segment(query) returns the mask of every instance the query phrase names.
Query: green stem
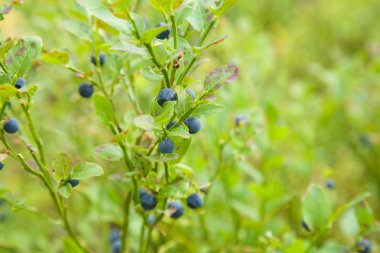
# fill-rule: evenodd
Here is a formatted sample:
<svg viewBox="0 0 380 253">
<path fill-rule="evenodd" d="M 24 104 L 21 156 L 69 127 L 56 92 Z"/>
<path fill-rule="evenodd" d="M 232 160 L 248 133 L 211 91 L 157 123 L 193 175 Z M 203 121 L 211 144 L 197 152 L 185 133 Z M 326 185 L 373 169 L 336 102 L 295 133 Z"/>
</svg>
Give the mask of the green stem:
<svg viewBox="0 0 380 253">
<path fill-rule="evenodd" d="M 127 238 L 129 222 L 129 208 L 132 196 L 132 192 L 128 192 L 126 198 L 124 202 L 124 216 L 122 228 L 121 245 L 121 252 L 125 252 L 127 242 Z"/>
<path fill-rule="evenodd" d="M 171 22 L 172 26 L 173 40 L 174 44 L 174 48 L 175 50 L 178 49 L 178 34 L 176 21 L 173 13 L 170 17 Z"/>
<path fill-rule="evenodd" d="M 143 251 L 144 253 L 149 251 L 149 248 L 151 240 L 152 234 L 153 226 L 150 226 L 148 230 L 147 240 L 146 241 L 146 245 L 144 251 Z"/>
<path fill-rule="evenodd" d="M 139 251 L 139 252 L 143 252 L 144 243 L 145 227 L 145 221 L 143 220 L 141 225 L 140 236 Z"/>
<path fill-rule="evenodd" d="M 164 163 L 165 171 L 165 177 L 167 186 L 169 183 L 169 170 L 168 165 L 165 161 Z"/>
</svg>

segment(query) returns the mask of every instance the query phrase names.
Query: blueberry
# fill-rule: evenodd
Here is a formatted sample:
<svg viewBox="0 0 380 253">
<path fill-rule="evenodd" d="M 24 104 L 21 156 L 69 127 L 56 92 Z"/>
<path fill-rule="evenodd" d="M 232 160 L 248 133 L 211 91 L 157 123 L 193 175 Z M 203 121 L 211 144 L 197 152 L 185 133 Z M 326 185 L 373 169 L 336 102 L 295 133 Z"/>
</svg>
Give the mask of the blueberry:
<svg viewBox="0 0 380 253">
<path fill-rule="evenodd" d="M 76 187 L 80 182 L 80 180 L 76 179 L 70 179 L 67 181 L 72 187 Z"/>
<path fill-rule="evenodd" d="M 169 209 L 173 210 L 173 213 L 169 216 L 172 218 L 176 219 L 180 217 L 184 214 L 184 210 L 183 206 L 181 202 L 173 201 L 169 203 L 168 206 Z"/>
<path fill-rule="evenodd" d="M 15 118 L 11 118 L 3 124 L 3 128 L 5 132 L 12 134 L 17 132 L 19 129 L 18 123 L 16 119 Z"/>
<path fill-rule="evenodd" d="M 157 204 L 157 200 L 155 196 L 151 194 L 147 193 L 145 195 L 144 194 L 140 200 L 141 205 L 145 211 L 147 211 L 151 210 L 155 208 Z"/>
<path fill-rule="evenodd" d="M 147 219 L 147 223 L 150 225 L 154 224 L 154 223 L 156 219 L 155 215 L 151 214 L 150 214 Z"/>
<path fill-rule="evenodd" d="M 4 163 L 0 163 L 0 169 L 1 171 L 4 167 Z"/>
<path fill-rule="evenodd" d="M 169 154 L 174 152 L 174 145 L 173 140 L 172 142 L 169 138 L 165 138 L 167 139 L 162 140 L 159 145 L 159 149 L 160 153 L 165 154 Z"/>
<path fill-rule="evenodd" d="M 193 193 L 187 197 L 187 204 L 189 208 L 195 209 L 200 208 L 203 204 L 203 199 L 201 195 L 197 193 Z"/>
<path fill-rule="evenodd" d="M 144 189 L 139 189 L 139 197 L 140 199 L 145 195 L 147 194 L 147 191 Z"/>
<path fill-rule="evenodd" d="M 186 89 L 186 92 L 191 96 L 192 100 L 194 100 L 196 96 L 194 92 L 192 90 L 188 89 Z"/>
<path fill-rule="evenodd" d="M 100 52 L 99 57 L 99 61 L 101 66 L 103 66 L 104 65 L 106 61 L 106 57 L 104 53 L 102 52 Z"/>
<path fill-rule="evenodd" d="M 110 243 L 114 243 L 115 241 L 120 240 L 120 230 L 118 228 L 115 228 L 111 229 L 109 236 L 109 241 Z"/>
<path fill-rule="evenodd" d="M 15 87 L 18 89 L 22 88 L 25 84 L 25 79 L 23 78 L 19 78 L 16 80 Z"/>
<path fill-rule="evenodd" d="M 177 122 L 178 121 L 173 121 L 169 122 L 166 126 L 167 131 L 168 130 L 172 128 Z"/>
<path fill-rule="evenodd" d="M 97 60 L 94 54 L 91 54 L 90 59 L 91 63 L 96 66 L 97 66 Z"/>
<path fill-rule="evenodd" d="M 236 117 L 235 120 L 235 126 L 238 127 L 242 126 L 243 125 L 247 122 L 247 118 L 243 115 L 240 115 Z"/>
<path fill-rule="evenodd" d="M 170 29 L 166 29 L 168 30 L 165 30 L 156 36 L 157 39 L 164 40 L 169 38 L 170 33 Z M 156 27 L 159 27 L 167 25 L 164 23 L 159 23 Z"/>
<path fill-rule="evenodd" d="M 113 242 L 112 245 L 112 253 L 121 253 L 121 241 L 119 240 L 117 240 Z"/>
<path fill-rule="evenodd" d="M 165 88 L 161 90 L 157 98 L 157 101 L 160 106 L 163 106 L 165 102 L 170 101 L 176 101 L 178 100 L 176 92 L 173 89 L 169 88 Z"/>
<path fill-rule="evenodd" d="M 328 189 L 332 189 L 335 188 L 335 181 L 332 179 L 328 179 L 326 182 L 326 186 Z"/>
<path fill-rule="evenodd" d="M 88 83 L 83 83 L 79 86 L 78 90 L 80 95 L 85 98 L 89 98 L 93 95 L 94 91 L 94 89 L 92 85 Z"/>
<path fill-rule="evenodd" d="M 308 224 L 303 220 L 302 219 L 301 224 L 302 226 L 306 231 L 311 232 L 312 230 Z"/>
<path fill-rule="evenodd" d="M 370 253 L 371 251 L 372 246 L 370 241 L 369 241 L 365 239 L 362 240 L 357 243 L 358 252 L 361 253 Z"/>
<path fill-rule="evenodd" d="M 200 119 L 194 117 L 190 117 L 186 119 L 185 120 L 184 122 L 187 127 L 188 127 L 189 131 L 190 134 L 194 134 L 200 131 L 201 127 L 201 123 Z"/>
</svg>

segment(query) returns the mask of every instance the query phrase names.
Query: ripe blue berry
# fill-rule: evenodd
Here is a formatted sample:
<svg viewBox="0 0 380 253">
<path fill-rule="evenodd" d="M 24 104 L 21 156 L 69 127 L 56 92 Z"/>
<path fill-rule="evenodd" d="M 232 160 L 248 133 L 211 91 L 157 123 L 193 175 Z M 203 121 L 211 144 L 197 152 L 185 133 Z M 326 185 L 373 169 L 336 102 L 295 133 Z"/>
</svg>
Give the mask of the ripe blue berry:
<svg viewBox="0 0 380 253">
<path fill-rule="evenodd" d="M 84 83 L 80 85 L 78 89 L 79 94 L 84 98 L 89 98 L 93 95 L 94 91 L 94 89 L 92 85 L 88 83 Z"/>
<path fill-rule="evenodd" d="M 186 119 L 185 120 L 184 122 L 187 127 L 188 127 L 189 131 L 190 134 L 194 134 L 200 131 L 201 127 L 201 123 L 200 119 L 194 117 L 190 117 Z"/>
<path fill-rule="evenodd" d="M 147 223 L 150 225 L 154 224 L 154 223 L 156 219 L 155 215 L 151 214 L 150 214 L 147 219 Z"/>
<path fill-rule="evenodd" d="M 371 242 L 365 239 L 362 240 L 357 243 L 358 252 L 361 253 L 370 253 L 372 248 Z"/>
<path fill-rule="evenodd" d="M 328 189 L 332 189 L 335 188 L 335 181 L 332 179 L 328 179 L 326 182 L 326 186 Z"/>
<path fill-rule="evenodd" d="M 117 240 L 113 242 L 112 245 L 112 253 L 120 253 L 121 251 L 121 241 L 119 240 Z"/>
<path fill-rule="evenodd" d="M 191 96 L 192 100 L 194 100 L 196 96 L 194 92 L 192 90 L 188 89 L 186 89 L 186 92 Z"/>
<path fill-rule="evenodd" d="M 97 66 L 97 60 L 94 54 L 91 54 L 90 59 L 91 63 L 96 66 Z"/>
<path fill-rule="evenodd" d="M 109 236 L 109 241 L 110 243 L 114 243 L 115 241 L 120 240 L 120 230 L 118 228 L 115 228 L 111 229 Z"/>
<path fill-rule="evenodd" d="M 100 52 L 99 57 L 99 61 L 101 66 L 103 66 L 104 65 L 106 61 L 106 57 L 104 53 L 102 52 Z"/>
<path fill-rule="evenodd" d="M 180 217 L 184 214 L 184 210 L 183 206 L 181 202 L 173 201 L 168 204 L 168 209 L 171 209 L 173 211 L 170 217 L 176 219 Z"/>
<path fill-rule="evenodd" d="M 159 145 L 159 149 L 160 153 L 165 154 L 169 154 L 174 152 L 174 145 L 173 140 L 172 142 L 169 138 L 165 138 L 167 139 L 162 140 Z"/>
<path fill-rule="evenodd" d="M 0 169 L 1 171 L 4 167 L 4 163 L 0 163 Z"/>
<path fill-rule="evenodd" d="M 19 129 L 18 123 L 16 119 L 15 118 L 11 118 L 3 124 L 3 128 L 5 132 L 12 134 L 17 132 Z"/>
<path fill-rule="evenodd" d="M 187 204 L 189 208 L 195 209 L 200 208 L 203 204 L 203 199 L 201 195 L 197 193 L 193 193 L 187 197 Z"/>
<path fill-rule="evenodd" d="M 242 126 L 243 125 L 247 122 L 247 118 L 243 115 L 240 115 L 236 117 L 235 120 L 235 126 L 238 127 Z"/>
<path fill-rule="evenodd" d="M 140 203 L 144 210 L 147 211 L 151 210 L 155 208 L 157 204 L 157 200 L 155 196 L 151 194 L 147 193 L 145 195 L 144 194 L 140 200 Z"/>
<path fill-rule="evenodd" d="M 76 179 L 70 179 L 67 181 L 72 187 L 76 187 L 80 182 L 80 180 Z"/>
<path fill-rule="evenodd" d="M 18 89 L 22 88 L 25 84 L 25 79 L 23 78 L 19 78 L 16 80 L 15 87 Z"/>
<path fill-rule="evenodd" d="M 156 36 L 157 39 L 164 40 L 169 38 L 170 33 L 170 29 L 166 29 L 168 30 L 165 30 Z M 159 27 L 167 25 L 164 23 L 159 23 L 156 27 Z"/>
<path fill-rule="evenodd" d="M 165 102 L 170 101 L 176 101 L 178 100 L 176 92 L 173 89 L 169 88 L 165 88 L 161 90 L 157 98 L 157 101 L 160 106 L 163 106 Z"/>
</svg>

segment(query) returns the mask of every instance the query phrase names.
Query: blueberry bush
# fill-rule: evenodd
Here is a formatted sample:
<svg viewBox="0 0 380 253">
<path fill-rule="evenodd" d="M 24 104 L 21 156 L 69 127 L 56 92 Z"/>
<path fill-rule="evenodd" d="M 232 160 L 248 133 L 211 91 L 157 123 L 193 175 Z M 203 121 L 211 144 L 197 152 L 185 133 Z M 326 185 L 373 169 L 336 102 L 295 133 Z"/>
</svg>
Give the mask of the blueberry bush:
<svg viewBox="0 0 380 253">
<path fill-rule="evenodd" d="M 12 0 L 0 4 L 0 102 L 2 127 L 0 133 L 0 252 L 124 253 L 129 252 L 218 252 L 317 253 L 380 252 L 379 200 L 380 196 L 380 113 L 378 80 L 380 52 L 379 22 L 376 17 L 377 1 L 339 0 L 333 3 L 320 0 L 313 1 L 163 0 L 126 0 L 26 1 Z"/>
</svg>

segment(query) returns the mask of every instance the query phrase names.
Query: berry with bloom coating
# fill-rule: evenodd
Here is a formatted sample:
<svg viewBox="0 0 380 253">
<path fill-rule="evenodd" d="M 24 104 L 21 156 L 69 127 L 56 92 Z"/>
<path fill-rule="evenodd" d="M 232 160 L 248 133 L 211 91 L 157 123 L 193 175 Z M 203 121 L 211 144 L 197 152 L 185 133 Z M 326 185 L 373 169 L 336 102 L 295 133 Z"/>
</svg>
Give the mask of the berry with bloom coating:
<svg viewBox="0 0 380 253">
<path fill-rule="evenodd" d="M 100 52 L 99 57 L 99 61 L 101 66 L 103 66 L 104 65 L 106 61 L 106 57 L 104 53 L 102 52 Z"/>
<path fill-rule="evenodd" d="M 147 195 L 147 191 L 146 190 L 141 188 L 140 190 L 139 188 L 139 196 L 140 200 L 146 193 Z"/>
<path fill-rule="evenodd" d="M 94 89 L 92 85 L 88 83 L 83 83 L 79 86 L 78 90 L 79 94 L 84 98 L 89 98 L 93 95 L 94 91 Z"/>
<path fill-rule="evenodd" d="M 113 242 L 112 245 L 112 252 L 115 253 L 120 253 L 121 251 L 121 241 L 119 240 L 117 240 Z"/>
<path fill-rule="evenodd" d="M 243 125 L 247 122 L 247 118 L 243 115 L 238 115 L 240 116 L 236 116 L 235 121 L 235 126 L 238 127 L 242 126 Z"/>
<path fill-rule="evenodd" d="M 0 169 L 1 171 L 4 167 L 4 163 L 0 163 Z"/>
<path fill-rule="evenodd" d="M 80 181 L 81 180 L 75 179 L 69 179 L 67 182 L 73 187 L 77 187 L 75 186 L 79 185 Z"/>
<path fill-rule="evenodd" d="M 165 102 L 170 101 L 176 101 L 178 100 L 176 92 L 173 89 L 169 88 L 165 88 L 161 90 L 157 98 L 157 101 L 160 106 L 163 106 Z"/>
<path fill-rule="evenodd" d="M 201 127 L 201 122 L 199 118 L 191 117 L 190 117 L 186 119 L 185 120 L 184 122 L 187 127 L 188 127 L 189 131 L 190 134 L 194 134 L 200 131 Z"/>
<path fill-rule="evenodd" d="M 189 208 L 195 209 L 200 208 L 203 204 L 203 199 L 201 195 L 197 193 L 193 193 L 187 197 L 187 204 Z"/>
<path fill-rule="evenodd" d="M 365 239 L 362 240 L 357 243 L 358 252 L 361 253 L 370 253 L 372 248 L 371 242 Z"/>
<path fill-rule="evenodd" d="M 11 118 L 3 124 L 3 128 L 5 132 L 12 134 L 17 132 L 19 129 L 18 123 L 16 119 L 15 118 Z"/>
<path fill-rule="evenodd" d="M 157 35 L 156 38 L 162 40 L 168 39 L 170 35 L 170 29 L 166 29 L 168 30 L 165 30 Z M 156 27 L 159 27 L 167 25 L 164 23 L 159 23 Z"/>
<path fill-rule="evenodd" d="M 147 219 L 147 223 L 150 225 L 151 225 L 155 222 L 156 218 L 155 215 L 151 214 L 150 214 Z"/>
<path fill-rule="evenodd" d="M 326 182 L 326 186 L 328 189 L 332 189 L 335 188 L 335 181 L 332 179 L 328 179 Z"/>
<path fill-rule="evenodd" d="M 147 211 L 151 210 L 155 208 L 157 204 L 157 200 L 155 196 L 151 194 L 147 193 L 145 195 L 144 194 L 140 200 L 140 203 L 144 210 Z"/>
<path fill-rule="evenodd" d="M 184 214 L 184 209 L 182 203 L 177 201 L 173 201 L 168 204 L 168 209 L 171 209 L 173 211 L 170 217 L 176 219 L 180 217 Z"/>
<path fill-rule="evenodd" d="M 18 89 L 22 88 L 25 84 L 25 79 L 23 78 L 19 78 L 16 80 L 15 87 Z"/>
<path fill-rule="evenodd" d="M 174 145 L 173 140 L 172 142 L 169 138 L 165 138 L 167 139 L 162 140 L 159 145 L 159 149 L 160 153 L 165 154 L 169 154 L 174 152 Z"/>
<path fill-rule="evenodd" d="M 120 240 L 120 230 L 118 228 L 115 228 L 111 229 L 109 236 L 109 241 L 110 243 L 114 243 L 115 241 Z"/>
</svg>

